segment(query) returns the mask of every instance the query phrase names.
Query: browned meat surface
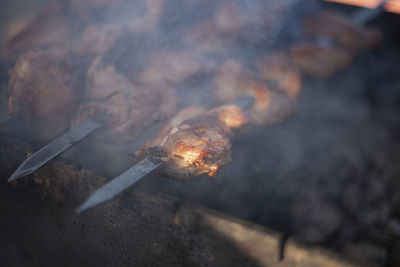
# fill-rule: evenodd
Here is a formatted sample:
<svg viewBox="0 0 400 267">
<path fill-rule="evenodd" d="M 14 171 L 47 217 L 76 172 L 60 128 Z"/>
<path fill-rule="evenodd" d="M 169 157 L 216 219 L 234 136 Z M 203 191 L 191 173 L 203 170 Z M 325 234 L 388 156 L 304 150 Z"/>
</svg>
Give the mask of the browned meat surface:
<svg viewBox="0 0 400 267">
<path fill-rule="evenodd" d="M 353 24 L 349 19 L 342 15 L 334 12 L 327 11 L 319 12 L 317 16 L 312 18 L 306 18 L 304 21 L 304 30 L 308 35 L 319 38 L 326 38 L 334 42 L 338 45 L 349 49 L 356 50 L 358 49 L 375 47 L 379 43 L 382 38 L 381 34 L 377 29 L 371 28 L 362 29 Z"/>
<path fill-rule="evenodd" d="M 149 156 L 150 158 L 162 160 L 166 163 L 162 173 L 172 178 L 183 180 L 206 173 L 210 176 L 216 176 L 218 170 L 230 161 L 231 151 L 230 129 L 239 127 L 248 122 L 246 116 L 237 106 L 224 106 L 208 111 L 201 107 L 193 106 L 184 109 L 175 116 L 163 127 L 158 136 L 153 140 L 145 144 L 135 155 L 141 157 Z"/>
<path fill-rule="evenodd" d="M 221 6 L 213 17 L 200 21 L 195 25 L 188 29 L 183 38 L 188 45 L 202 52 L 223 52 L 236 41 L 239 36 L 239 31 L 242 22 L 240 18 L 240 11 L 237 5 L 233 3 L 226 3 L 221 5 Z"/>
<path fill-rule="evenodd" d="M 107 131 L 101 135 L 107 140 L 113 142 L 122 143 L 130 141 L 136 137 L 147 127 L 158 120 L 164 119 L 171 115 L 175 108 L 176 104 L 176 98 L 172 89 L 164 86 L 137 86 L 130 81 L 122 74 L 115 70 L 113 65 L 103 65 L 101 58 L 97 58 L 93 63 L 88 72 L 87 77 L 87 101 L 81 104 L 78 110 L 77 116 L 71 125 L 74 126 L 89 118 L 94 118 L 105 122 L 107 126 Z"/>
<path fill-rule="evenodd" d="M 40 47 L 45 48 L 56 46 L 63 47 L 69 40 L 70 31 L 68 18 L 65 13 L 65 9 L 63 5 L 59 3 L 48 3 L 41 14 L 29 25 L 19 32 L 6 43 L 5 47 L 1 53 L 1 58 L 12 58 L 23 52 L 27 51 L 27 49 Z"/>
<path fill-rule="evenodd" d="M 291 47 L 290 52 L 293 61 L 296 65 L 301 71 L 303 73 L 312 77 L 323 78 L 328 78 L 335 74 L 349 65 L 352 61 L 354 57 L 354 53 L 346 49 L 338 47 L 324 47 L 309 43 L 301 43 L 295 45 Z"/>
<path fill-rule="evenodd" d="M 147 67 L 137 75 L 134 74 L 136 80 L 142 84 L 152 84 L 175 83 L 181 82 L 200 73 L 210 72 L 215 68 L 215 64 L 211 60 L 207 60 L 196 54 L 185 51 L 168 51 L 164 52 L 156 52 L 151 55 L 148 61 Z"/>
<path fill-rule="evenodd" d="M 93 61 L 87 72 L 86 77 L 86 94 L 87 98 L 92 99 L 105 99 L 113 94 L 117 91 L 129 91 L 133 86 L 131 82 L 124 75 L 120 73 L 116 70 L 114 65 L 110 64 L 108 65 L 103 63 L 103 59 L 100 55 L 93 60 Z"/>
<path fill-rule="evenodd" d="M 69 124 L 69 120 L 77 104 L 77 96 L 74 89 L 77 84 L 77 78 L 72 74 L 70 69 L 65 62 L 65 52 L 58 50 L 36 50 L 34 51 L 28 51 L 19 58 L 14 67 L 10 72 L 9 91 L 9 101 L 8 105 L 9 113 L 14 113 L 18 112 L 30 126 L 36 139 L 40 141 L 48 141 L 52 139 L 65 131 Z"/>
<path fill-rule="evenodd" d="M 260 73 L 261 77 L 271 84 L 275 88 L 282 91 L 289 97 L 293 99 L 297 98 L 300 92 L 302 83 L 300 75 L 297 69 L 293 64 L 290 58 L 286 53 L 282 52 L 276 52 L 263 57 L 257 62 L 257 67 Z"/>
<path fill-rule="evenodd" d="M 321 44 L 305 42 L 293 45 L 290 49 L 291 56 L 296 65 L 303 73 L 312 77 L 321 78 L 329 78 L 350 64 L 357 53 L 365 49 L 372 49 L 378 47 L 382 39 L 382 33 L 377 29 L 370 27 L 362 28 L 352 23 L 349 19 L 342 15 L 334 12 L 323 11 L 314 17 L 309 17 L 304 20 L 304 30 L 307 35 L 317 39 Z"/>
<path fill-rule="evenodd" d="M 247 70 L 238 62 L 231 60 L 227 60 L 222 63 L 216 75 L 216 87 L 215 94 L 218 99 L 223 102 L 228 102 L 242 96 L 251 96 L 256 100 L 250 110 L 250 115 L 252 122 L 258 125 L 269 125 L 280 121 L 287 117 L 292 111 L 301 88 L 301 77 L 284 53 L 277 53 L 265 57 L 259 60 L 257 64 L 259 71 L 256 79 L 256 74 Z"/>
</svg>

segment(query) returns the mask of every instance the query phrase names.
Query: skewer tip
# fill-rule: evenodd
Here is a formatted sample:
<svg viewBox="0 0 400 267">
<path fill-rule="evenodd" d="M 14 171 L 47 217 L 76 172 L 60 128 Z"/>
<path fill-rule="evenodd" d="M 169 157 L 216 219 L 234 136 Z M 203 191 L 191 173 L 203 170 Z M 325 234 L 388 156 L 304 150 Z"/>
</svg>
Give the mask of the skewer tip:
<svg viewBox="0 0 400 267">
<path fill-rule="evenodd" d="M 77 208 L 75 210 L 76 213 L 79 214 L 80 214 L 85 211 L 89 208 L 87 204 L 87 202 L 84 203 Z"/>
<path fill-rule="evenodd" d="M 82 213 L 93 207 L 94 207 L 100 204 L 105 201 L 99 201 L 96 194 L 95 194 L 90 197 L 84 202 L 79 206 L 76 208 L 75 212 L 78 214 Z"/>
<path fill-rule="evenodd" d="M 29 174 L 30 173 L 22 173 L 17 170 L 18 171 L 16 171 L 12 174 L 8 180 L 8 182 L 11 182 L 23 177 Z"/>
</svg>

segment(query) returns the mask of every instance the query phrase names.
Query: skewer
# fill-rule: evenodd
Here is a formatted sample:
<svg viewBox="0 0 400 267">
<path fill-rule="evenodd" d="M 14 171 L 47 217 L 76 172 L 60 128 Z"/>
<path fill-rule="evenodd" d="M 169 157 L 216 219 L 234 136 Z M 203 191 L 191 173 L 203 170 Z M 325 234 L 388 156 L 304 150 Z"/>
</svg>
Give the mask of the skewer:
<svg viewBox="0 0 400 267">
<path fill-rule="evenodd" d="M 32 173 L 60 154 L 81 141 L 90 134 L 102 126 L 102 124 L 96 121 L 89 119 L 81 124 L 65 133 L 33 154 L 24 161 L 20 165 L 8 180 L 10 182 L 16 180 Z"/>
<path fill-rule="evenodd" d="M 87 210 L 112 199 L 119 194 L 134 185 L 143 178 L 165 164 L 161 161 L 156 161 L 148 157 L 147 157 L 117 177 L 112 180 L 101 187 L 96 191 L 82 204 L 76 209 L 76 213 L 81 213 Z M 250 107 L 254 102 L 254 97 L 243 97 L 237 99 L 230 103 L 230 105 L 235 105 L 243 109 Z"/>
<path fill-rule="evenodd" d="M 104 202 L 108 201 L 112 199 L 123 191 L 127 189 L 135 184 L 140 180 L 150 173 L 154 171 L 163 165 L 163 161 L 155 161 L 149 158 L 146 158 L 141 161 L 117 177 L 112 180 L 108 183 L 101 187 L 96 191 L 82 204 L 76 209 L 76 213 L 80 213 L 100 204 Z"/>
</svg>

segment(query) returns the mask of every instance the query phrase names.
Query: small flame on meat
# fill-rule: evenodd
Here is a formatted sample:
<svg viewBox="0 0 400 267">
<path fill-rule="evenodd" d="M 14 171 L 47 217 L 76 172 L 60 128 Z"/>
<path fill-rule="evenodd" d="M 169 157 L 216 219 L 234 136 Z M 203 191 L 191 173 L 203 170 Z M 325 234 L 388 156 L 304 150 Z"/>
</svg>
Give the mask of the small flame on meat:
<svg viewBox="0 0 400 267">
<path fill-rule="evenodd" d="M 208 176 L 215 177 L 217 175 L 219 168 L 218 164 L 213 163 L 211 164 L 207 163 L 206 158 L 211 155 L 212 152 L 205 149 L 201 146 L 202 143 L 200 139 L 195 145 L 189 145 L 181 143 L 176 144 L 173 153 L 176 156 L 183 159 L 181 162 L 181 167 L 183 168 L 193 166 L 200 167 L 204 168 L 208 170 Z"/>
<path fill-rule="evenodd" d="M 202 149 L 193 146 L 189 146 L 181 143 L 178 143 L 175 147 L 174 154 L 179 157 L 183 158 L 184 167 L 194 164 L 197 166 L 201 166 L 204 165 L 204 161 L 202 158 L 202 154 L 205 154 L 200 150 Z"/>
</svg>

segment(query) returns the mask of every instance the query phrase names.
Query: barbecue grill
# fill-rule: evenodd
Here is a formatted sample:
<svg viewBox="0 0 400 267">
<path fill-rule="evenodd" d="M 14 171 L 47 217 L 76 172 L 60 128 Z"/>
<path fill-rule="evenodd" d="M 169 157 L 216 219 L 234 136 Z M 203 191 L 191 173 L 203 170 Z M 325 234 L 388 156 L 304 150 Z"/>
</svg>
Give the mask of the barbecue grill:
<svg viewBox="0 0 400 267">
<path fill-rule="evenodd" d="M 32 1 L 23 5 L 14 1 L 7 2 L 1 26 L 0 74 L 1 150 L 0 178 L 1 218 L 0 265 L 5 266 L 45 265 L 58 266 L 90 266 L 94 265 L 149 266 L 397 266 L 400 229 L 398 147 L 400 78 L 396 1 L 364 8 L 323 1 L 275 0 L 264 1 L 120 0 L 72 0 L 68 1 Z"/>
</svg>

